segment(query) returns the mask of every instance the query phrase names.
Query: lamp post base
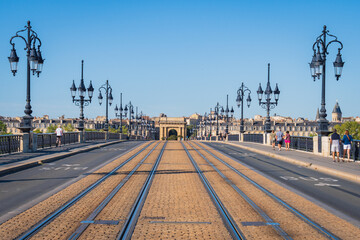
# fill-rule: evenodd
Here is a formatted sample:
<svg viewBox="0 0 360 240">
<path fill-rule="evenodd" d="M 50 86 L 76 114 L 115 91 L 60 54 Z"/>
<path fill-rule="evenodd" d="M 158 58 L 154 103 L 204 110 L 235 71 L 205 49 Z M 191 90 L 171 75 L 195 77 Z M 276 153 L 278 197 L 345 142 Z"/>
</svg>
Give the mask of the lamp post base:
<svg viewBox="0 0 360 240">
<path fill-rule="evenodd" d="M 20 123 L 20 128 L 19 126 L 18 130 L 19 128 L 22 133 L 28 133 L 33 129 L 32 122 L 33 117 L 31 116 L 24 116 Z"/>
<path fill-rule="evenodd" d="M 327 120 L 326 119 L 322 121 L 320 120 L 319 124 L 319 128 L 317 132 L 319 136 L 328 136 L 331 132 L 330 130 L 329 132 L 328 126 L 329 124 Z"/>
</svg>

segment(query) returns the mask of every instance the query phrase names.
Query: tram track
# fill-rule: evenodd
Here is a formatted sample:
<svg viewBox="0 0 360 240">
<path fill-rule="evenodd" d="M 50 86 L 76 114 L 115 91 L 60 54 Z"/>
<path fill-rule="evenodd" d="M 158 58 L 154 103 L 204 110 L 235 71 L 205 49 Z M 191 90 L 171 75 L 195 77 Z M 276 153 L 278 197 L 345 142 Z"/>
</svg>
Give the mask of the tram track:
<svg viewBox="0 0 360 240">
<path fill-rule="evenodd" d="M 198 174 L 200 178 L 210 197 L 218 211 L 222 219 L 224 224 L 228 230 L 233 239 L 246 239 L 245 235 L 243 233 L 239 228 L 237 224 L 222 202 L 209 182 L 190 153 L 189 152 L 186 146 L 185 146 L 183 142 L 182 145 Z"/>
<path fill-rule="evenodd" d="M 202 146 L 201 144 L 194 142 L 194 146 L 195 145 L 218 161 L 226 166 L 239 176 L 256 188 L 272 199 L 277 203 L 293 214 L 298 218 L 308 225 L 314 229 L 323 236 L 328 239 L 339 239 L 339 237 L 322 226 L 314 221 L 309 217 L 277 196 L 276 195 L 242 173 L 237 169 L 207 149 Z M 194 150 L 198 151 L 195 147 Z M 213 149 L 214 151 L 218 151 Z"/>
<path fill-rule="evenodd" d="M 118 171 L 124 166 L 148 148 L 153 142 L 150 142 L 150 143 L 146 145 L 141 149 L 121 163 L 121 164 L 116 167 L 111 171 L 81 192 L 74 197 L 62 206 L 50 214 L 46 217 L 30 228 L 25 232 L 16 238 L 17 239 L 22 240 L 29 239 L 50 223 L 53 221 L 60 215 L 76 203 L 85 196 Z"/>
</svg>

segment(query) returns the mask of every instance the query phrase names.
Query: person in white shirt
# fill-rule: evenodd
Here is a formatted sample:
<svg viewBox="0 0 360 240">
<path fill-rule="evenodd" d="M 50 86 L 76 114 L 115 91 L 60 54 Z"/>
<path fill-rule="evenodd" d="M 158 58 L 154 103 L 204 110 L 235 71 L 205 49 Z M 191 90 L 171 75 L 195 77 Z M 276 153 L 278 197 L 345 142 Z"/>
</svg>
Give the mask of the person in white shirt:
<svg viewBox="0 0 360 240">
<path fill-rule="evenodd" d="M 55 131 L 57 139 L 56 140 L 56 147 L 59 146 L 61 146 L 61 138 L 63 134 L 63 131 L 60 125 L 58 125 L 57 129 Z"/>
</svg>

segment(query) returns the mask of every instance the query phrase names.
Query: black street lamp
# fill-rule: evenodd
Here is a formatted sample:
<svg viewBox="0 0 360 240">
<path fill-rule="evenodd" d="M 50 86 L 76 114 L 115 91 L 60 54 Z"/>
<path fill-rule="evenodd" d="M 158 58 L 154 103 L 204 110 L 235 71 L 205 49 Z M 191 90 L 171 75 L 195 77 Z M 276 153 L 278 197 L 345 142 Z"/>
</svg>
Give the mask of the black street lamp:
<svg viewBox="0 0 360 240">
<path fill-rule="evenodd" d="M 251 90 L 245 86 L 243 82 L 242 81 L 241 87 L 238 89 L 237 94 L 237 100 L 236 98 L 237 106 L 240 107 L 241 105 L 241 112 L 240 129 L 240 133 L 242 133 L 244 132 L 244 128 L 243 111 L 243 104 L 246 91 L 247 93 L 248 91 L 248 96 L 246 100 L 247 102 L 247 107 L 249 108 L 251 103 L 251 99 L 250 94 L 251 94 Z"/>
<path fill-rule="evenodd" d="M 24 40 L 26 46 L 25 49 L 27 53 L 27 84 L 26 105 L 24 111 L 25 115 L 19 129 L 23 132 L 27 133 L 32 130 L 32 122 L 33 116 L 31 115 L 32 111 L 30 101 L 31 103 L 30 92 L 30 71 L 32 71 L 34 76 L 35 73 L 37 73 L 38 78 L 42 70 L 44 60 L 41 54 L 40 48 L 42 44 L 40 39 L 38 37 L 37 32 L 33 31 L 29 20 L 24 29 L 16 32 L 15 36 L 11 37 L 10 42 L 12 46 L 10 57 L 8 57 L 10 64 L 11 71 L 14 77 L 17 71 L 17 67 L 19 60 L 19 58 L 16 53 L 15 47 L 15 43 L 13 43 L 13 39 L 20 38 Z M 18 35 L 23 32 L 25 32 L 28 34 L 25 36 Z M 37 44 L 37 50 L 35 49 Z"/>
<path fill-rule="evenodd" d="M 125 110 L 125 116 L 127 116 L 128 111 L 129 113 L 129 122 L 128 135 L 131 136 L 131 119 L 134 118 L 134 107 L 131 102 L 131 100 L 129 103 L 125 105 L 124 112 Z"/>
<path fill-rule="evenodd" d="M 337 43 L 341 46 L 338 49 L 338 53 L 335 62 L 333 63 L 334 67 L 336 80 L 340 80 L 339 79 L 342 73 L 342 69 L 344 64 L 340 52 L 343 48 L 343 44 L 339 41 L 338 41 L 336 36 L 329 34 L 325 24 L 321 35 L 317 37 L 315 43 L 313 44 L 313 48 L 314 54 L 310 66 L 311 74 L 314 80 L 314 81 L 322 75 L 322 86 L 321 103 L 321 107 L 319 117 L 319 128 L 318 132 L 320 136 L 322 135 L 326 136 L 330 133 L 328 129 L 329 122 L 326 118 L 325 98 L 326 60 L 326 55 L 328 55 L 328 48 L 331 43 Z M 327 43 L 325 38 L 328 36 L 334 38 Z"/>
<path fill-rule="evenodd" d="M 120 133 L 122 133 L 122 118 L 126 116 L 127 115 L 123 114 L 123 110 L 124 110 L 122 106 L 122 93 L 120 93 L 120 106 L 118 109 L 117 104 L 114 110 L 115 112 L 115 116 L 120 118 Z"/>
<path fill-rule="evenodd" d="M 220 135 L 219 134 L 219 121 L 218 123 L 219 116 L 223 116 L 224 112 L 224 108 L 217 102 L 217 103 L 214 109 L 214 112 L 216 120 L 216 136 Z"/>
<path fill-rule="evenodd" d="M 269 133 L 270 131 L 271 133 L 270 113 L 270 109 L 274 109 L 276 105 L 277 107 L 280 92 L 277 83 L 275 89 L 273 92 L 270 86 L 270 62 L 268 65 L 268 79 L 267 86 L 265 92 L 263 91 L 261 87 L 261 82 L 257 91 L 258 96 L 259 104 L 262 108 L 267 110 L 267 115 L 265 123 L 265 132 Z M 275 101 L 271 102 L 272 94 L 274 94 Z M 265 93 L 265 101 L 262 101 L 263 93 Z"/>
<path fill-rule="evenodd" d="M 77 128 L 80 132 L 84 130 L 84 115 L 83 110 L 84 106 L 88 106 L 91 102 L 93 95 L 94 89 L 92 85 L 92 84 L 91 80 L 89 86 L 86 90 L 84 83 L 83 74 L 83 66 L 84 60 L 82 60 L 81 65 L 81 79 L 80 84 L 78 88 L 76 88 L 74 79 L 73 83 L 70 89 L 73 103 L 75 103 L 76 106 L 80 106 L 80 120 Z M 79 95 L 79 99 L 75 99 L 77 89 Z M 87 89 L 88 93 L 89 99 L 85 99 L 86 91 Z"/>
<path fill-rule="evenodd" d="M 229 132 L 228 127 L 229 123 L 228 125 L 229 119 L 229 113 L 231 114 L 231 118 L 233 117 L 234 111 L 232 106 L 231 110 L 229 110 L 228 103 L 228 93 L 227 95 L 227 102 L 225 112 L 225 117 L 226 121 L 225 132 L 227 135 Z"/>
<path fill-rule="evenodd" d="M 102 103 L 103 97 L 101 91 L 102 90 L 104 90 L 104 93 L 106 97 L 106 118 L 105 122 L 104 131 L 108 132 L 107 131 L 109 130 L 108 125 L 108 106 L 111 106 L 112 104 L 113 98 L 112 93 L 112 89 L 108 82 L 108 80 L 106 80 L 106 83 L 102 85 L 99 89 L 99 94 L 98 98 L 100 106 Z"/>
</svg>

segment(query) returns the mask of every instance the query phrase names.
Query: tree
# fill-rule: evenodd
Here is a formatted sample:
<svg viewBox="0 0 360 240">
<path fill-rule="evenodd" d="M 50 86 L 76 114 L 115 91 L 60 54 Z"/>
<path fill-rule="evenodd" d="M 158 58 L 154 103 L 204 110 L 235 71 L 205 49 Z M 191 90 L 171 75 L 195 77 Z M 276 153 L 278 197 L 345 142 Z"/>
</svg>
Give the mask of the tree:
<svg viewBox="0 0 360 240">
<path fill-rule="evenodd" d="M 360 123 L 353 121 L 349 122 L 346 122 L 340 125 L 335 125 L 335 127 L 334 127 L 338 132 L 340 135 L 344 135 L 346 130 L 348 130 L 350 135 L 352 135 L 353 138 L 357 140 L 360 140 Z"/>
<path fill-rule="evenodd" d="M 1 134 L 6 134 L 7 132 L 7 128 L 6 124 L 1 121 L 0 122 L 0 134 L 3 135 Z"/>
<path fill-rule="evenodd" d="M 38 129 L 36 129 L 32 131 L 34 132 L 32 133 L 43 133 L 42 130 Z"/>
<path fill-rule="evenodd" d="M 116 129 L 112 127 L 110 127 L 109 130 L 110 133 L 118 133 L 121 131 L 118 129 Z"/>
<path fill-rule="evenodd" d="M 122 133 L 126 135 L 128 134 L 128 130 L 126 126 L 122 126 Z"/>
<path fill-rule="evenodd" d="M 73 132 L 74 130 L 74 128 L 72 124 L 68 123 L 69 124 L 64 125 L 64 131 L 67 132 Z"/>
<path fill-rule="evenodd" d="M 54 133 L 57 127 L 56 125 L 49 125 L 51 126 L 47 127 L 47 131 L 45 132 L 50 133 Z"/>
</svg>

